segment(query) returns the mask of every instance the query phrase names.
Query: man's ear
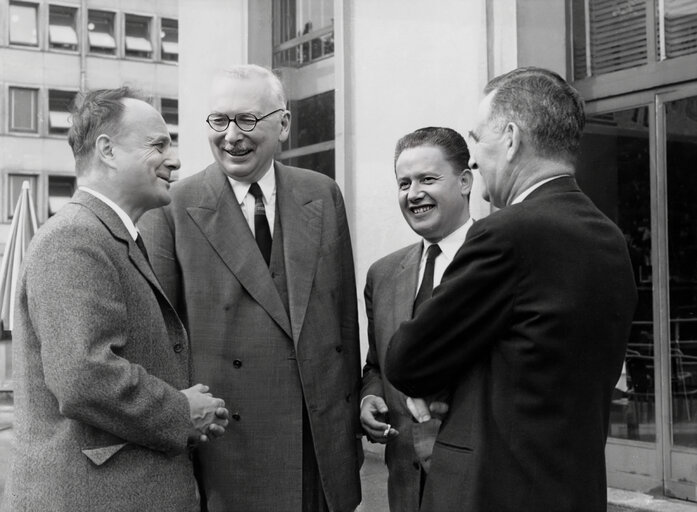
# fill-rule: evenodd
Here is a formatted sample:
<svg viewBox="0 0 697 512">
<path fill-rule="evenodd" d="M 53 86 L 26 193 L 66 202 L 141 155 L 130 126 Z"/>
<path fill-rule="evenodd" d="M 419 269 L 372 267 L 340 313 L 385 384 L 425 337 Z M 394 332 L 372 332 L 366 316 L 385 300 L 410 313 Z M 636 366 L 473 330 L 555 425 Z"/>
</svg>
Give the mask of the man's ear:
<svg viewBox="0 0 697 512">
<path fill-rule="evenodd" d="M 462 171 L 459 177 L 460 187 L 462 195 L 465 196 L 470 193 L 473 185 L 473 175 L 471 170 L 467 168 Z"/>
<path fill-rule="evenodd" d="M 281 120 L 281 125 L 282 127 L 281 132 L 279 135 L 279 142 L 285 142 L 288 137 L 290 132 L 291 118 L 291 113 L 289 110 L 285 110 L 282 115 Z"/>
<path fill-rule="evenodd" d="M 515 122 L 509 122 L 504 129 L 504 138 L 506 145 L 506 158 L 508 162 L 513 161 L 519 151 L 522 140 L 522 132 Z"/>
<path fill-rule="evenodd" d="M 115 156 L 114 153 L 114 147 L 112 139 L 106 134 L 102 134 L 97 137 L 95 144 L 95 153 L 98 159 L 106 165 L 111 167 Z"/>
</svg>

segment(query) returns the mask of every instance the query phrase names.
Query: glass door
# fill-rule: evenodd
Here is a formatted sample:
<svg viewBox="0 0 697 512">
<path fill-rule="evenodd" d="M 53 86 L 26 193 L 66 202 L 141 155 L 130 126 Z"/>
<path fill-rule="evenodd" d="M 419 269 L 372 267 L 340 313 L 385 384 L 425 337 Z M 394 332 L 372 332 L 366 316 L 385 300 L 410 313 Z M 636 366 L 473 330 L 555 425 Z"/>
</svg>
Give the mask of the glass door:
<svg viewBox="0 0 697 512">
<path fill-rule="evenodd" d="M 587 122 L 577 174 L 579 185 L 620 228 L 625 235 L 639 294 L 639 299 L 628 343 L 623 371 L 612 401 L 607 451 L 608 482 L 610 486 L 647 491 L 662 488 L 667 495 L 697 501 L 697 84 L 684 84 L 664 90 L 646 92 L 592 102 L 587 107 Z"/>
</svg>

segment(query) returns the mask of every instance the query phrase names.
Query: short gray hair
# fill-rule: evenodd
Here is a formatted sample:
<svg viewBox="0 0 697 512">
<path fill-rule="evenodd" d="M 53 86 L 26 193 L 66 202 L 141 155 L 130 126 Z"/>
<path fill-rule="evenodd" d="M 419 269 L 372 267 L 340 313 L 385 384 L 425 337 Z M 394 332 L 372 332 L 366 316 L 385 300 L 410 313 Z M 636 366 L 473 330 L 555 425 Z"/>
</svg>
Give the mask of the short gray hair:
<svg viewBox="0 0 697 512">
<path fill-rule="evenodd" d="M 270 86 L 274 97 L 279 103 L 280 108 L 287 108 L 287 99 L 284 87 L 279 77 L 274 72 L 267 68 L 253 64 L 245 64 L 222 70 L 219 74 L 219 76 L 235 79 L 261 78 L 266 79 Z"/>
</svg>

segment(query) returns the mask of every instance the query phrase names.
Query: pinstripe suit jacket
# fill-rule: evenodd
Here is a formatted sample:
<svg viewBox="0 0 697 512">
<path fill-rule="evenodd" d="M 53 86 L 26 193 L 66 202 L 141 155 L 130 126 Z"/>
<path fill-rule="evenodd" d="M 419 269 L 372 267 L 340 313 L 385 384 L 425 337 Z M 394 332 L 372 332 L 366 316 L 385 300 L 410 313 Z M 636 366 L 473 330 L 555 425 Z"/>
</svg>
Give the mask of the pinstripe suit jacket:
<svg viewBox="0 0 697 512">
<path fill-rule="evenodd" d="M 224 399 L 233 416 L 225 436 L 200 451 L 201 475 L 210 512 L 300 510 L 302 497 L 302 399 L 308 408 L 317 462 L 329 508 L 333 511 L 353 510 L 360 501 L 361 430 L 358 415 L 360 368 L 355 277 L 349 233 L 342 196 L 335 182 L 319 173 L 276 164 L 276 218 L 282 232 L 288 311 L 271 274 L 264 261 L 226 177 L 216 164 L 172 186 L 172 204 L 145 215 L 140 225 L 156 272 L 168 296 L 186 322 L 191 336 L 195 378 L 209 383 L 214 393 Z"/>
<path fill-rule="evenodd" d="M 19 283 L 13 341 L 15 381 L 15 438 L 13 462 L 5 493 L 4 511 L 59 512 L 198 510 L 193 472 L 186 448 L 191 423 L 188 402 L 179 390 L 189 386 L 189 354 L 186 331 L 165 297 L 151 269 L 115 212 L 100 200 L 79 190 L 70 202 L 41 228 L 32 242 Z"/>
</svg>

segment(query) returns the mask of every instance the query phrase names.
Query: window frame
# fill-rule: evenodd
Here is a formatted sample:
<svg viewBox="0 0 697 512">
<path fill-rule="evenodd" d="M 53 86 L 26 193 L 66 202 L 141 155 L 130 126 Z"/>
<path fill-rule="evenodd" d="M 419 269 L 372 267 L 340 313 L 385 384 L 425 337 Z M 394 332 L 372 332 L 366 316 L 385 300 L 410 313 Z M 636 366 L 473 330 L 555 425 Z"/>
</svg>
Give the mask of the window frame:
<svg viewBox="0 0 697 512">
<path fill-rule="evenodd" d="M 80 52 L 81 38 L 81 18 L 80 7 L 56 3 L 51 3 L 47 5 L 47 12 L 46 45 L 48 51 L 57 52 L 64 52 L 74 54 Z M 51 29 L 53 25 L 51 23 L 51 12 L 52 8 L 71 10 L 74 12 L 73 27 L 75 38 L 74 48 L 62 48 L 57 46 L 53 47 L 51 39 Z"/>
<path fill-rule="evenodd" d="M 42 44 L 41 27 L 42 25 L 41 4 L 33 1 L 19 0 L 9 0 L 7 8 L 7 39 L 9 47 L 36 50 L 40 50 Z M 13 5 L 25 7 L 32 7 L 35 11 L 35 20 L 36 44 L 30 43 L 16 42 L 12 40 L 11 20 L 12 14 L 11 12 Z"/>
<path fill-rule="evenodd" d="M 121 13 L 122 19 L 122 29 L 120 30 L 122 38 L 122 55 L 124 59 L 132 59 L 144 61 L 153 61 L 156 57 L 156 45 L 153 44 L 153 37 L 155 25 L 155 16 L 152 14 L 147 14 L 128 12 Z M 129 17 L 141 18 L 147 20 L 147 27 L 148 37 L 136 38 L 127 34 L 127 30 Z M 149 56 L 137 55 L 128 52 L 145 52 L 145 50 L 129 49 L 129 38 L 142 39 L 149 45 Z"/>
<path fill-rule="evenodd" d="M 28 85 L 22 85 L 8 84 L 7 89 L 7 98 L 6 102 L 7 112 L 7 124 L 6 126 L 8 135 L 17 136 L 41 136 L 41 111 L 40 100 L 41 88 Z M 14 96 L 13 91 L 17 90 L 34 91 L 33 112 L 32 116 L 33 118 L 34 129 L 16 128 L 13 123 L 14 101 Z"/>
<path fill-rule="evenodd" d="M 165 17 L 159 17 L 160 28 L 159 33 L 160 34 L 159 41 L 159 51 L 160 49 L 159 61 L 170 64 L 178 64 L 179 60 L 179 26 L 178 19 Z M 176 44 L 176 54 L 171 52 L 166 52 L 165 49 L 164 33 L 165 29 L 164 24 L 165 21 L 176 22 L 177 26 L 177 43 L 166 42 L 172 44 Z M 176 58 L 166 58 L 165 55 L 176 55 Z"/>
<path fill-rule="evenodd" d="M 115 11 L 103 9 L 92 9 L 88 8 L 86 18 L 86 24 L 85 42 L 86 46 L 85 53 L 91 56 L 105 57 L 110 58 L 120 58 L 119 27 L 118 13 Z M 111 15 L 112 19 L 112 33 L 108 34 L 113 40 L 113 52 L 97 51 L 93 50 L 93 45 L 90 39 L 90 34 L 94 32 L 89 27 L 92 22 L 89 14 L 94 12 Z M 96 48 L 109 48 L 106 46 L 99 46 Z M 97 32 L 100 34 L 105 34 L 102 32 Z"/>
<path fill-rule="evenodd" d="M 50 137 L 65 138 L 69 130 L 69 122 L 64 131 L 52 131 L 52 124 L 51 120 L 52 116 L 52 112 L 58 112 L 63 113 L 63 111 L 51 111 L 51 93 L 63 93 L 72 94 L 73 97 L 65 112 L 69 117 L 70 111 L 69 105 L 73 103 L 79 91 L 73 89 L 53 88 L 46 88 L 46 94 L 47 100 L 46 128 L 47 136 Z"/>
</svg>

